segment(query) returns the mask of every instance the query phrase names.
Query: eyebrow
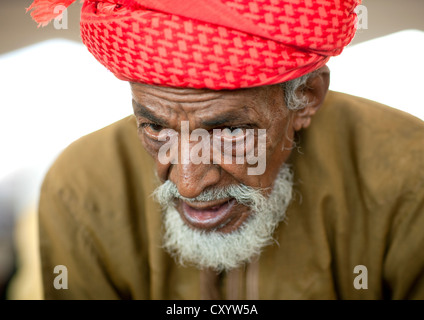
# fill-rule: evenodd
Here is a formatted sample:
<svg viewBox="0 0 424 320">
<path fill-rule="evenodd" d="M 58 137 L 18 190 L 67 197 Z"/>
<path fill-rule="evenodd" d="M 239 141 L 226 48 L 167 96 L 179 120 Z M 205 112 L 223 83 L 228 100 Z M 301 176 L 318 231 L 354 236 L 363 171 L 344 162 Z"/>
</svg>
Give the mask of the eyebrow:
<svg viewBox="0 0 424 320">
<path fill-rule="evenodd" d="M 227 124 L 232 124 L 236 122 L 246 122 L 251 123 L 252 121 L 247 115 L 246 113 L 237 113 L 237 114 L 233 111 L 229 111 L 221 114 L 214 118 L 206 120 L 201 120 L 202 127 L 210 128 L 217 127 Z M 135 111 L 136 115 L 143 117 L 151 121 L 156 124 L 165 127 L 169 126 L 167 121 L 156 116 L 144 106 L 139 103 L 133 99 L 132 101 L 135 106 Z"/>
<path fill-rule="evenodd" d="M 134 106 L 135 104 L 135 113 L 139 116 L 141 116 L 149 120 L 158 125 L 165 127 L 167 127 L 168 124 L 167 121 L 160 118 L 159 118 L 152 113 L 144 106 L 140 104 L 133 99 L 132 102 Z"/>
<path fill-rule="evenodd" d="M 208 120 L 202 120 L 202 125 L 206 127 L 216 127 L 221 126 L 225 124 L 234 123 L 235 121 L 240 122 L 251 122 L 251 119 L 244 113 L 239 113 L 235 114 L 235 113 L 236 112 L 232 111 L 230 112 L 226 112 L 212 119 Z"/>
</svg>

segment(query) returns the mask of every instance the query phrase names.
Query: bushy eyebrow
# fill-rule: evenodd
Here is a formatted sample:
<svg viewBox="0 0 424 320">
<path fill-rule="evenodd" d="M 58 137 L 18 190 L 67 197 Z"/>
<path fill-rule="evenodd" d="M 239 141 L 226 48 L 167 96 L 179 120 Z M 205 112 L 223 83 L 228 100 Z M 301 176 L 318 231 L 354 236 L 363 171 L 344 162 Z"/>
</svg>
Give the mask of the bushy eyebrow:
<svg viewBox="0 0 424 320">
<path fill-rule="evenodd" d="M 236 123 L 244 123 L 248 124 L 252 123 L 252 118 L 251 120 L 246 112 L 242 112 L 226 111 L 228 112 L 221 113 L 215 117 L 210 119 L 201 119 L 201 127 L 206 128 L 213 128 L 225 125 L 230 125 Z M 133 99 L 132 101 L 136 115 L 143 117 L 158 125 L 165 127 L 169 126 L 168 122 L 165 120 L 156 116 L 144 106 Z"/>
<path fill-rule="evenodd" d="M 133 99 L 132 101 L 136 115 L 143 117 L 158 125 L 165 127 L 169 126 L 168 125 L 167 121 L 163 119 L 159 118 L 152 113 L 144 106 L 140 104 Z"/>
<path fill-rule="evenodd" d="M 218 127 L 227 124 L 231 124 L 236 122 L 239 123 L 245 122 L 247 123 L 251 123 L 253 119 L 250 119 L 246 113 L 243 113 L 231 111 L 230 112 L 226 112 L 218 115 L 217 117 L 210 119 L 201 121 L 202 126 L 207 127 Z"/>
</svg>

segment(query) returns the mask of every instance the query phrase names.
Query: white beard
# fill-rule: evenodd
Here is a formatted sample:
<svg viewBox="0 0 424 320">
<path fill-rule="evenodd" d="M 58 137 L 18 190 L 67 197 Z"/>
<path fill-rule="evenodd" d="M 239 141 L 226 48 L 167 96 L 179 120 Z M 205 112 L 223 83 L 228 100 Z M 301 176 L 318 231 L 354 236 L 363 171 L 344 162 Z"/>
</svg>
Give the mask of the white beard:
<svg viewBox="0 0 424 320">
<path fill-rule="evenodd" d="M 224 233 L 216 231 L 207 232 L 191 228 L 185 224 L 177 210 L 169 199 L 165 199 L 161 190 L 154 191 L 158 201 L 164 205 L 164 224 L 165 232 L 162 246 L 181 264 L 191 264 L 201 269 L 206 268 L 212 268 L 218 272 L 235 268 L 249 261 L 254 257 L 259 255 L 263 248 L 273 242 L 273 234 L 275 229 L 286 216 L 286 211 L 292 197 L 293 180 L 291 171 L 287 165 L 283 165 L 275 181 L 269 197 L 264 196 L 256 189 L 245 186 L 233 186 L 237 188 L 242 188 L 240 195 L 235 197 L 237 201 L 250 207 L 251 213 L 248 219 L 236 230 L 230 233 Z M 166 183 L 173 184 L 168 180 Z M 247 204 L 245 199 L 249 199 Z"/>
</svg>

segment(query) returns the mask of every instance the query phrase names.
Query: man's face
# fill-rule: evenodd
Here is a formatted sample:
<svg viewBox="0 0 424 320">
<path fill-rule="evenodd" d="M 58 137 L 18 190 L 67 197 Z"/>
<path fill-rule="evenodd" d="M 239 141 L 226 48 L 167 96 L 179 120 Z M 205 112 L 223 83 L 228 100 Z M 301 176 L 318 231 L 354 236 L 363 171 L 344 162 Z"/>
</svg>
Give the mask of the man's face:
<svg viewBox="0 0 424 320">
<path fill-rule="evenodd" d="M 281 167 L 290 155 L 294 132 L 292 124 L 293 114 L 285 107 L 283 89 L 278 85 L 229 91 L 223 91 L 171 88 L 131 83 L 134 112 L 137 120 L 139 137 L 143 145 L 155 160 L 158 177 L 164 182 L 168 179 L 175 184 L 181 196 L 190 199 L 198 197 L 204 191 L 242 184 L 254 188 L 265 189 L 268 194 L 271 190 L 275 179 Z M 185 162 L 180 158 L 174 163 L 160 161 L 159 152 L 165 141 L 159 141 L 160 134 L 165 128 L 170 132 L 176 132 L 181 138 L 183 123 L 188 124 L 190 133 L 199 128 L 204 129 L 212 134 L 215 129 L 220 129 L 226 139 L 240 139 L 251 128 L 255 134 L 254 152 L 258 152 L 258 129 L 266 129 L 266 141 L 261 152 L 265 152 L 265 172 L 260 175 L 250 175 L 247 169 L 253 167 L 247 161 L 238 164 L 235 160 L 228 164 L 224 161 L 195 164 L 191 161 Z M 215 231 L 230 233 L 238 229 L 250 215 L 249 207 L 231 199 L 192 201 L 177 199 L 175 206 L 185 224 L 196 230 Z M 178 150 L 181 150 L 182 139 L 177 139 Z M 190 142 L 189 148 L 193 148 L 196 142 Z M 237 136 L 224 135 L 231 131 Z"/>
</svg>

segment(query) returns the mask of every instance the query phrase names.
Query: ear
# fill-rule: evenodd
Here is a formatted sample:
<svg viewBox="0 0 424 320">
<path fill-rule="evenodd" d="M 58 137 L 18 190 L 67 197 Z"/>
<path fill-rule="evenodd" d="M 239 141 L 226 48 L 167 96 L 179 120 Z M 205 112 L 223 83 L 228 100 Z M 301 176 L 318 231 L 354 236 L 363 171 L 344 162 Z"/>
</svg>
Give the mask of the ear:
<svg viewBox="0 0 424 320">
<path fill-rule="evenodd" d="M 325 66 L 320 68 L 316 74 L 310 78 L 308 80 L 305 87 L 299 89 L 298 94 L 306 96 L 308 102 L 305 107 L 301 109 L 294 112 L 293 121 L 293 127 L 295 131 L 307 128 L 310 124 L 313 116 L 319 109 L 323 103 L 325 98 L 328 91 L 330 76 L 330 72 L 329 67 Z"/>
</svg>

